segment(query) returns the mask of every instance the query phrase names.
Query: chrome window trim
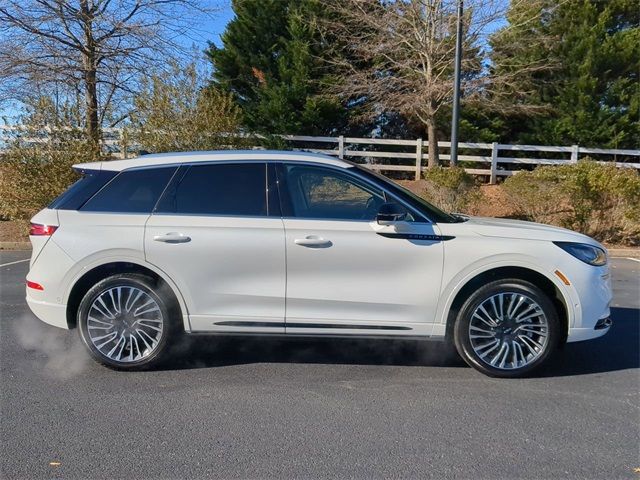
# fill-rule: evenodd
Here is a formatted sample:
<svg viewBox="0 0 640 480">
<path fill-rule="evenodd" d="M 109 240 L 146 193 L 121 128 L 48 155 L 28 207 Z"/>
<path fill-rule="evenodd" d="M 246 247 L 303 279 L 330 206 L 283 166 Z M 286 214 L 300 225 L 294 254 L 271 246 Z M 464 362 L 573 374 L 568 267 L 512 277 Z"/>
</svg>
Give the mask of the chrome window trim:
<svg viewBox="0 0 640 480">
<path fill-rule="evenodd" d="M 377 222 L 374 220 L 357 220 L 343 219 L 325 218 L 295 217 L 287 216 L 285 217 L 273 217 L 276 218 L 280 218 L 283 220 L 293 220 L 316 221 L 321 221 L 357 223 L 364 223 L 368 224 Z M 416 221 L 410 222 L 404 222 L 412 225 L 434 225 L 434 222 Z M 401 221 L 397 223 L 402 223 Z"/>
<path fill-rule="evenodd" d="M 155 212 L 150 215 L 156 216 L 175 217 L 195 217 L 218 218 L 236 218 L 259 219 L 269 219 L 274 220 L 281 221 L 283 217 L 279 216 L 273 216 L 239 215 L 215 214 L 186 213 L 175 213 L 159 212 Z"/>
<path fill-rule="evenodd" d="M 382 186 L 373 182 L 368 178 L 359 174 L 355 166 L 347 165 L 343 167 L 308 160 L 292 159 L 248 159 L 244 160 L 231 159 L 227 160 L 216 160 L 192 162 L 177 162 L 169 164 L 137 166 L 121 170 L 120 172 L 157 168 L 172 168 L 183 166 L 188 167 L 209 165 L 248 164 L 258 163 L 267 164 L 289 164 L 306 165 L 334 170 L 341 173 L 352 175 L 373 188 L 380 190 L 384 193 L 385 197 L 389 197 L 407 209 L 416 219 L 411 224 L 436 224 L 430 218 Z M 229 215 L 195 214 L 161 213 L 151 211 L 150 215 L 191 216 L 216 217 L 260 218 L 302 219 L 307 220 L 361 222 L 369 223 L 373 220 L 321 218 L 285 217 L 274 217 L 269 215 L 261 216 Z M 157 202 L 164 196 L 164 189 Z M 265 188 L 265 195 L 269 196 Z M 165 188 L 170 184 L 171 178 Z"/>
<path fill-rule="evenodd" d="M 237 164 L 262 163 L 266 164 L 275 163 L 293 163 L 305 165 L 310 165 L 324 167 L 330 167 L 340 171 L 351 170 L 355 166 L 348 164 L 345 160 L 345 166 L 338 166 L 315 161 L 296 159 L 287 160 L 275 159 L 229 159 L 227 160 L 206 160 L 194 162 L 188 161 L 158 164 L 153 164 L 130 167 L 114 172 L 120 173 L 121 172 L 155 168 L 175 167 L 186 166 L 220 165 L 227 164 Z"/>
<path fill-rule="evenodd" d="M 102 211 L 80 210 L 66 210 L 72 212 L 77 212 L 78 214 L 89 215 L 89 214 L 94 215 L 101 215 L 105 214 L 116 215 L 132 215 L 149 216 L 152 214 L 149 212 L 130 212 L 108 211 Z"/>
<path fill-rule="evenodd" d="M 182 166 L 187 164 L 180 162 L 176 162 L 169 164 L 152 164 L 125 168 L 121 170 L 115 171 L 118 174 L 125 172 L 129 172 L 143 170 L 153 169 L 170 168 L 174 168 Z M 109 170 L 104 170 L 107 171 Z"/>
</svg>

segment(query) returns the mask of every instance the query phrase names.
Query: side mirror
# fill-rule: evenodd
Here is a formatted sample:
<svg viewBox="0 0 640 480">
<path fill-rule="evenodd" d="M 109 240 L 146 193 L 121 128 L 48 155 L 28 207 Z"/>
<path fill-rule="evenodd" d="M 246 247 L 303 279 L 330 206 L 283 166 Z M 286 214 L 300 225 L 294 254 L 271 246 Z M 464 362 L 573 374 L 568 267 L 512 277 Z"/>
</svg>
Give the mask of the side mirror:
<svg viewBox="0 0 640 480">
<path fill-rule="evenodd" d="M 396 203 L 383 203 L 379 208 L 378 212 L 376 216 L 376 220 L 379 225 L 391 225 L 397 222 L 403 221 L 406 218 L 407 214 L 406 210 L 400 205 Z"/>
</svg>

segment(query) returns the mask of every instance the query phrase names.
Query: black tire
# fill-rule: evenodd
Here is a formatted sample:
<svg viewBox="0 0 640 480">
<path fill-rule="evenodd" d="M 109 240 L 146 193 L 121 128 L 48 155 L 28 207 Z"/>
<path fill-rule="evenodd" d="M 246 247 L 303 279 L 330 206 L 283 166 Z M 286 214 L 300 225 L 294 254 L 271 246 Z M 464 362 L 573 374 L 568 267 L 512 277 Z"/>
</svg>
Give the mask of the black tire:
<svg viewBox="0 0 640 480">
<path fill-rule="evenodd" d="M 479 288 L 468 298 L 459 311 L 454 327 L 454 343 L 459 354 L 468 365 L 485 374 L 493 377 L 512 378 L 525 376 L 547 361 L 556 350 L 561 337 L 561 323 L 553 303 L 544 292 L 530 282 L 518 279 L 504 279 L 494 281 Z M 480 326 L 492 332 L 487 334 L 477 333 L 477 326 L 480 319 L 474 313 L 493 299 L 504 299 L 505 304 L 509 300 L 523 297 L 532 300 L 537 306 L 532 306 L 534 314 L 540 310 L 543 315 L 535 317 L 536 324 L 531 328 L 516 321 L 515 316 L 503 315 L 497 325 L 488 327 Z M 508 357 L 511 350 L 511 357 L 501 369 L 498 361 L 492 364 L 496 349 L 502 350 L 503 348 L 507 350 L 498 360 Z M 479 336 L 484 336 L 486 343 L 473 345 L 471 329 Z M 521 334 L 532 338 L 525 343 L 531 343 L 535 347 L 529 350 L 522 340 Z M 540 335 L 533 333 L 515 333 L 522 328 L 539 331 Z M 526 364 L 526 356 L 522 354 L 527 351 L 529 360 Z M 536 350 L 536 344 L 543 347 Z M 473 326 L 471 324 L 473 316 L 475 318 Z M 514 342 L 520 343 L 516 349 Z M 546 318 L 546 327 L 542 326 Z M 546 339 L 542 336 L 546 332 Z"/>
<path fill-rule="evenodd" d="M 173 294 L 166 285 L 161 284 L 152 278 L 141 274 L 125 273 L 114 275 L 101 280 L 86 293 L 79 306 L 77 314 L 78 330 L 82 341 L 95 361 L 115 370 L 145 370 L 155 367 L 164 360 L 172 345 L 182 330 L 179 308 Z M 152 315 L 153 319 L 137 318 L 133 315 L 145 304 L 135 303 L 134 296 L 141 292 L 138 302 L 151 301 L 152 314 L 142 313 L 142 316 Z M 116 358 L 121 338 L 125 338 L 122 347 L 124 353 L 129 352 L 128 358 Z M 111 335 L 116 331 L 116 336 L 102 348 L 103 339 L 96 341 L 103 334 Z M 99 313 L 98 308 L 111 314 L 118 309 L 117 304 L 121 311 L 112 319 Z M 115 344 L 116 350 L 111 357 L 107 354 Z M 135 336 L 130 341 L 128 350 L 126 336 Z M 117 301 L 108 295 L 115 290 Z M 100 302 L 101 295 L 106 308 Z M 130 305 L 131 312 L 126 309 Z M 91 310 L 92 315 L 90 320 L 89 315 Z M 108 323 L 114 326 L 107 327 Z M 118 344 L 114 343 L 117 338 Z"/>
</svg>

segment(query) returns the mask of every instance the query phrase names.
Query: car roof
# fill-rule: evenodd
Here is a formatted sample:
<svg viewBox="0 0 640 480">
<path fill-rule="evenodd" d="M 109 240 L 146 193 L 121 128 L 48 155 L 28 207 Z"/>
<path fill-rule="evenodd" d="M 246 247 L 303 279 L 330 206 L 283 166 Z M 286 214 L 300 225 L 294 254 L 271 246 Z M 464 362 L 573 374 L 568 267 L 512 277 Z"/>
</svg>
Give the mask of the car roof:
<svg viewBox="0 0 640 480">
<path fill-rule="evenodd" d="M 73 166 L 77 170 L 95 170 L 118 171 L 139 167 L 162 166 L 189 163 L 224 161 L 253 161 L 260 160 L 265 161 L 274 160 L 304 162 L 326 164 L 346 168 L 351 166 L 350 162 L 326 155 L 304 152 L 268 150 L 223 150 L 219 151 L 206 151 L 178 152 L 143 155 L 136 158 L 77 164 Z"/>
</svg>

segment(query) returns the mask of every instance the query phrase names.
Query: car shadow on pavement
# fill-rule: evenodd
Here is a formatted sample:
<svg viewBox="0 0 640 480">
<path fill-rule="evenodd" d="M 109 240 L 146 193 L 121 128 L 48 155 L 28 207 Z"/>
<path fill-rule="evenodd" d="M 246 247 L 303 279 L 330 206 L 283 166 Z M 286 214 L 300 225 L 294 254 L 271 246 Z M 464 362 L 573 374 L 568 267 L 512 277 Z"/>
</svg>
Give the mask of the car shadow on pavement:
<svg viewBox="0 0 640 480">
<path fill-rule="evenodd" d="M 462 360 L 443 343 L 414 340 L 323 339 L 284 339 L 280 337 L 219 337 L 202 335 L 185 338 L 175 349 L 168 362 L 159 369 L 166 370 L 204 368 L 255 363 L 306 363 L 329 364 L 466 367 Z M 612 317 L 614 322 L 608 334 L 596 340 L 565 345 L 548 364 L 533 376 L 542 377 L 578 375 L 614 371 L 640 367 L 640 310 L 627 308 L 612 308 Z"/>
<path fill-rule="evenodd" d="M 414 366 L 465 366 L 464 362 L 447 348 L 442 342 L 431 342 L 415 340 L 347 339 L 328 338 L 324 339 L 234 336 L 202 336 L 186 337 L 170 356 L 168 362 L 160 369 L 185 369 L 215 367 L 254 363 L 289 363 Z"/>
<path fill-rule="evenodd" d="M 603 337 L 589 341 L 566 344 L 550 363 L 539 370 L 534 376 L 541 377 L 553 377 L 600 373 L 640 368 L 640 310 L 631 308 L 611 308 L 611 316 L 613 324 L 609 332 Z"/>
</svg>

